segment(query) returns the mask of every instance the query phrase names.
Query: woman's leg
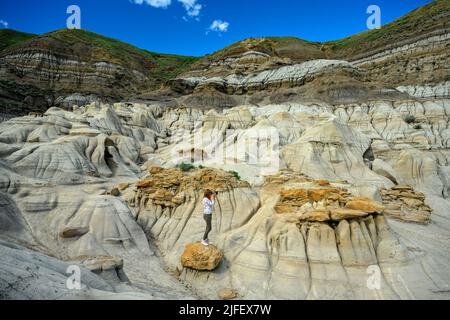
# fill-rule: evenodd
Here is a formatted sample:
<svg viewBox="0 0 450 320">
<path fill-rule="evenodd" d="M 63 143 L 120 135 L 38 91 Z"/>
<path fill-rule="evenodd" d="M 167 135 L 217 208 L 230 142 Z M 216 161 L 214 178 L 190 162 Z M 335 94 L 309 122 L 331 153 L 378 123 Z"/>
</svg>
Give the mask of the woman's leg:
<svg viewBox="0 0 450 320">
<path fill-rule="evenodd" d="M 212 215 L 204 215 L 204 219 L 206 223 L 206 229 L 204 235 L 203 240 L 207 240 L 209 234 L 212 229 L 211 223 L 212 219 Z"/>
</svg>

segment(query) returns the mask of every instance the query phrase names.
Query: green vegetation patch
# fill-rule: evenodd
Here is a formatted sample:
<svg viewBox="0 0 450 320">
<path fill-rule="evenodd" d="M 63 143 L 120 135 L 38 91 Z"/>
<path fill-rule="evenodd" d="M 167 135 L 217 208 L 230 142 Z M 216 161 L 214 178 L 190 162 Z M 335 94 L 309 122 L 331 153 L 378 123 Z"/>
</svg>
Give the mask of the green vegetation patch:
<svg viewBox="0 0 450 320">
<path fill-rule="evenodd" d="M 408 114 L 409 115 L 405 115 L 403 118 L 406 123 L 411 124 L 416 123 L 416 117 L 414 115 Z"/>
<path fill-rule="evenodd" d="M 9 29 L 0 29 L 0 51 L 2 51 L 10 47 L 21 44 L 34 38 L 38 36 L 37 35 L 28 33 L 21 32 Z"/>
<path fill-rule="evenodd" d="M 232 174 L 237 180 L 241 180 L 241 178 L 238 172 L 234 171 L 228 171 L 228 173 Z"/>
<path fill-rule="evenodd" d="M 151 77 L 156 83 L 165 81 L 175 77 L 189 68 L 189 66 L 198 60 L 196 57 L 157 53 L 138 48 L 132 45 L 119 40 L 103 36 L 89 31 L 76 29 L 63 29 L 41 35 L 35 35 L 6 29 L 0 30 L 0 51 L 16 45 L 20 45 L 40 47 L 49 47 L 56 51 L 64 52 L 68 50 L 73 54 L 87 61 L 94 62 L 107 62 L 121 65 L 125 68 L 133 70 L 137 70 Z M 31 39 L 33 43 L 28 43 Z"/>
<path fill-rule="evenodd" d="M 185 163 L 184 162 L 180 163 L 177 167 L 178 168 L 182 171 L 185 172 L 191 171 L 191 170 L 195 169 L 195 166 L 190 163 Z"/>
<path fill-rule="evenodd" d="M 357 51 L 361 51 L 397 42 L 410 37 L 411 30 L 420 30 L 423 32 L 445 26 L 447 22 L 450 11 L 450 1 L 446 0 L 436 0 L 415 10 L 396 20 L 383 26 L 379 29 L 368 30 L 339 40 L 324 43 L 323 48 L 327 50 L 348 52 Z"/>
</svg>

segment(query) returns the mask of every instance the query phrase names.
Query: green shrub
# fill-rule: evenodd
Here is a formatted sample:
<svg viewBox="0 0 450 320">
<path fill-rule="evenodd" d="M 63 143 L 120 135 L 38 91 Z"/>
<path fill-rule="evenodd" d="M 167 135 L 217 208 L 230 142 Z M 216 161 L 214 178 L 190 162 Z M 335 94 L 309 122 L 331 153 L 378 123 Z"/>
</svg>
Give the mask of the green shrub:
<svg viewBox="0 0 450 320">
<path fill-rule="evenodd" d="M 195 166 L 190 163 L 185 163 L 183 162 L 181 163 L 177 166 L 181 171 L 186 172 L 191 170 L 195 168 Z"/>
<path fill-rule="evenodd" d="M 204 169 L 206 168 L 202 165 L 199 165 L 199 169 Z"/>
<path fill-rule="evenodd" d="M 422 125 L 420 124 L 416 124 L 415 126 L 414 124 L 414 129 L 419 130 L 423 129 L 422 128 Z"/>
<path fill-rule="evenodd" d="M 238 172 L 234 171 L 227 171 L 234 176 L 237 180 L 241 180 L 241 178 Z"/>
<path fill-rule="evenodd" d="M 408 114 L 409 115 L 405 115 L 403 118 L 406 123 L 411 124 L 416 122 L 416 117 L 414 115 Z"/>
</svg>

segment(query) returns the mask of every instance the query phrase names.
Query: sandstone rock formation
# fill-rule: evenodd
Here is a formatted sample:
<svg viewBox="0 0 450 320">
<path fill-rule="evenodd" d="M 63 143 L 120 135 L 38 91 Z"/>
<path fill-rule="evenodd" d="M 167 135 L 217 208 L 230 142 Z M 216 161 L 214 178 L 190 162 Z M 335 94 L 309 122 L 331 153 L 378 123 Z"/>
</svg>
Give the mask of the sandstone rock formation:
<svg viewBox="0 0 450 320">
<path fill-rule="evenodd" d="M 152 101 L 104 103 L 92 100 L 66 109 L 53 106 L 44 112 L 6 120 L 0 124 L 0 254 L 0 296 L 7 299 L 159 298 L 328 299 L 449 299 L 450 278 L 449 199 L 450 182 L 448 56 L 446 52 L 448 30 L 439 22 L 449 14 L 444 1 L 437 1 L 420 10 L 431 11 L 437 16 L 405 44 L 394 35 L 396 23 L 370 34 L 378 39 L 367 47 L 349 48 L 348 43 L 362 43 L 365 35 L 325 45 L 282 39 L 249 39 L 198 61 L 188 72 L 175 75 L 162 89 L 145 93 Z M 198 243 L 204 231 L 202 199 L 204 189 L 213 189 L 217 196 L 210 237 L 215 246 L 205 247 Z M 71 292 L 64 283 L 70 265 L 81 267 L 83 278 L 81 291 Z M 0 63 L 20 64 L 21 58 L 13 50 L 0 54 Z M 117 67 L 101 65 L 98 75 L 112 81 Z M 402 23 L 413 26 L 420 20 L 413 11 Z M 37 55 L 33 53 L 29 62 L 32 76 Z M 397 70 L 407 59 L 407 74 Z M 24 271 L 11 267 L 20 263 L 25 265 Z M 392 36 L 397 42 L 385 43 Z"/>
<path fill-rule="evenodd" d="M 3 78 L 0 82 L 0 118 L 8 119 L 13 115 L 24 115 L 31 111 L 42 112 L 52 105 L 67 108 L 87 105 L 93 102 L 104 102 L 150 100 L 165 106 L 231 107 L 246 103 L 258 104 L 263 103 L 299 102 L 305 100 L 318 100 L 330 103 L 352 103 L 362 99 L 390 98 L 411 95 L 417 97 L 448 98 L 448 67 L 449 61 L 447 50 L 449 39 L 448 17 L 450 8 L 447 0 L 436 0 L 378 29 L 334 41 L 323 43 L 307 41 L 293 37 L 250 38 L 233 44 L 212 54 L 199 58 L 150 53 L 127 44 L 82 30 L 59 30 L 39 36 L 3 29 L 0 35 L 7 40 L 4 45 L 0 45 L 0 69 Z M 274 89 L 269 98 L 260 90 L 268 88 Z"/>
<path fill-rule="evenodd" d="M 387 206 L 384 212 L 385 214 L 401 220 L 422 223 L 430 223 L 432 210 L 425 202 L 425 195 L 419 192 L 415 192 L 410 186 L 397 186 L 387 190 L 381 190 L 383 201 Z"/>
<path fill-rule="evenodd" d="M 67 300 L 104 299 L 108 300 L 113 299 L 135 300 L 162 299 L 170 299 L 171 295 L 166 295 L 163 291 L 151 294 L 123 283 L 118 285 L 116 281 L 108 281 L 91 272 L 80 264 L 73 264 L 62 262 L 52 257 L 28 250 L 23 247 L 0 241 L 0 252 L 2 256 L 0 263 L 0 298 L 3 300 L 49 300 Z M 69 277 L 73 275 L 73 266 L 78 266 L 80 271 L 80 278 L 81 282 L 79 288 L 73 288 L 66 285 L 70 281 Z"/>
<path fill-rule="evenodd" d="M 161 261 L 201 296 L 216 295 L 221 288 L 234 287 L 245 298 L 400 298 L 429 297 L 434 284 L 422 270 L 421 262 L 434 270 L 432 278 L 439 277 L 445 287 L 447 273 L 437 266 L 446 264 L 445 253 L 427 260 L 417 252 L 432 252 L 441 231 L 437 225 L 432 227 L 433 237 L 417 238 L 412 245 L 409 234 L 419 227 L 409 222 L 423 222 L 435 219 L 445 225 L 446 200 L 443 196 L 447 183 L 444 167 L 429 144 L 441 149 L 440 157 L 446 154 L 441 135 L 432 136 L 432 131 L 421 130 L 424 140 L 396 133 L 411 130 L 399 115 L 398 107 L 409 113 L 425 103 L 398 103 L 393 106 L 384 101 L 368 106 L 284 105 L 259 107 L 244 106 L 218 113 L 175 109 L 163 111 L 157 107 L 138 105 L 91 106 L 70 112 L 52 108 L 41 118 L 18 118 L 2 123 L 0 133 L 2 148 L 1 184 L 6 212 L 2 215 L 3 237 L 49 253 L 63 260 L 79 262 L 109 281 L 144 285 L 158 292 L 160 287 L 153 279 L 167 276 L 168 291 L 180 294 L 185 290 L 162 269 Z M 230 153 L 230 164 L 216 164 L 226 171 L 207 167 L 219 158 L 206 155 L 209 149 L 186 148 L 197 132 L 204 132 L 209 145 L 239 148 L 239 142 L 255 127 L 270 128 L 275 120 L 280 130 L 279 173 L 261 177 L 262 163 L 242 162 L 240 153 Z M 208 278 L 182 266 L 180 260 L 186 245 L 199 240 L 203 231 L 201 196 L 205 187 L 218 191 L 217 206 L 213 221 L 212 240 L 224 254 L 224 261 Z M 384 276 L 383 289 L 372 291 L 365 286 L 366 268 L 377 265 Z M 226 122 L 239 129 L 229 138 L 216 141 L 210 130 L 220 131 Z M 373 171 L 368 163 L 372 157 L 382 160 L 395 180 Z M 192 170 L 160 167 L 176 165 L 193 157 L 199 161 Z M 440 117 L 427 116 L 430 109 L 420 109 L 427 113 L 421 116 L 432 123 L 442 121 Z M 413 168 L 419 160 L 428 164 L 421 172 Z M 433 102 L 436 110 L 447 105 L 447 100 Z M 121 191 L 118 198 L 107 194 L 114 187 Z M 399 161 L 413 152 L 416 156 L 400 165 Z M 415 188 L 395 186 L 396 182 L 412 184 Z M 226 170 L 237 171 L 245 182 Z M 309 148 L 291 148 L 301 143 Z M 428 197 L 439 200 L 425 203 Z M 188 134 L 177 137 L 179 130 Z M 368 111 L 365 117 L 361 111 L 361 107 Z M 390 217 L 404 221 L 396 223 Z M 347 279 L 344 274 L 355 274 Z"/>
<path fill-rule="evenodd" d="M 222 300 L 231 300 L 235 299 L 238 295 L 235 290 L 226 288 L 227 289 L 221 289 L 218 293 L 218 298 Z"/>
<path fill-rule="evenodd" d="M 156 90 L 167 80 L 186 69 L 197 58 L 152 53 L 112 39 L 84 30 L 63 29 L 42 35 L 32 35 L 10 30 L 0 30 L 0 35 L 7 45 L 0 45 L 0 68 L 2 76 L 0 83 L 0 113 L 7 115 L 24 115 L 31 111 L 44 111 L 53 105 L 71 109 L 74 105 L 81 106 L 97 101 L 119 101 L 136 93 L 151 89 Z"/>
<path fill-rule="evenodd" d="M 200 271 L 211 271 L 217 268 L 223 258 L 223 254 L 213 245 L 205 246 L 198 242 L 197 243 L 189 244 L 187 245 L 185 250 L 181 257 L 181 263 L 183 267 L 192 269 Z"/>
</svg>

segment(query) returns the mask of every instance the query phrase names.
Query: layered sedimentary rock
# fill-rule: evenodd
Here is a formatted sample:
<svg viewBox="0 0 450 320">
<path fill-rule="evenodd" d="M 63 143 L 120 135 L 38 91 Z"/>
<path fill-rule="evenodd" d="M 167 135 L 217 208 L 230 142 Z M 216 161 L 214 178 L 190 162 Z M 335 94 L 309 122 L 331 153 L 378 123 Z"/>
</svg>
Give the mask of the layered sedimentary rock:
<svg viewBox="0 0 450 320">
<path fill-rule="evenodd" d="M 0 47 L 0 112 L 10 115 L 22 115 L 31 112 L 43 112 L 53 105 L 70 109 L 75 105 L 85 105 L 95 101 L 119 101 L 125 98 L 129 98 L 138 92 L 158 89 L 165 81 L 185 69 L 196 58 L 171 55 L 155 54 L 139 49 L 128 44 L 83 30 L 71 30 L 67 29 L 52 32 L 39 36 L 30 34 L 28 39 L 22 39 L 23 33 L 7 30 L 0 31 L 2 39 L 11 40 L 15 45 L 7 45 Z"/>
<path fill-rule="evenodd" d="M 88 116 L 94 126 L 89 126 L 87 118 L 76 120 L 77 115 L 53 108 L 42 118 L 25 118 L 17 122 L 5 123 L 2 132 L 2 144 L 10 147 L 2 149 L 2 198 L 8 208 L 6 212 L 2 209 L 2 226 L 6 231 L 1 233 L 7 240 L 21 243 L 67 262 L 75 262 L 113 282 L 129 280 L 135 284 L 145 284 L 150 290 L 145 291 L 148 297 L 172 298 L 189 295 L 178 283 L 165 273 L 143 231 L 137 223 L 130 208 L 119 199 L 108 193 L 117 181 L 114 177 L 119 177 L 121 183 L 127 180 L 134 181 L 140 173 L 140 151 L 149 152 L 135 146 L 140 138 L 144 144 L 151 144 L 149 139 L 159 134 L 151 128 L 124 127 L 114 110 L 101 112 L 95 117 Z M 119 131 L 132 136 L 136 134 L 138 139 L 120 135 Z M 14 153 L 15 146 L 22 146 L 20 153 Z M 28 126 L 23 121 L 29 119 Z M 145 138 L 141 130 L 146 131 Z"/>
<path fill-rule="evenodd" d="M 262 105 L 274 103 L 278 104 L 311 101 L 324 101 L 331 104 L 350 103 L 368 99 L 405 96 L 402 92 L 385 88 L 376 83 L 367 82 L 365 71 L 346 61 L 329 59 L 317 59 L 300 63 L 283 66 L 273 66 L 270 70 L 256 71 L 246 74 L 235 73 L 212 77 L 192 77 L 187 74 L 174 79 L 169 82 L 170 89 L 187 96 L 176 100 L 179 105 L 192 106 L 232 107 L 241 104 L 255 104 Z"/>
<path fill-rule="evenodd" d="M 259 298 L 274 297 L 284 299 L 329 299 L 338 297 L 357 298 L 394 298 L 403 293 L 401 288 L 391 290 L 389 283 L 391 279 L 386 279 L 379 290 L 368 290 L 366 273 L 368 268 L 388 269 L 396 264 L 408 261 L 406 248 L 402 248 L 387 225 L 384 216 L 353 209 L 345 209 L 341 207 L 333 192 L 316 187 L 314 181 L 291 182 L 286 183 L 277 181 L 266 184 L 262 191 L 263 206 L 249 223 L 241 228 L 224 235 L 218 240 L 223 246 L 229 266 L 228 277 L 219 277 L 223 282 L 231 281 L 241 294 L 245 292 L 247 297 Z M 291 211 L 280 210 L 278 191 L 282 195 L 291 190 L 290 200 L 303 202 L 301 193 L 296 195 L 296 190 L 308 190 L 313 196 L 308 198 L 307 202 Z M 347 192 L 333 183 L 336 192 Z M 322 219 L 319 212 L 330 214 L 328 218 Z M 418 268 L 411 261 L 411 268 Z M 185 278 L 190 279 L 188 272 Z"/>
<path fill-rule="evenodd" d="M 187 86 L 198 90 L 205 86 L 214 87 L 231 94 L 238 92 L 245 93 L 269 89 L 274 87 L 278 88 L 284 85 L 295 87 L 312 80 L 316 76 L 323 74 L 330 70 L 334 73 L 342 71 L 346 71 L 356 74 L 358 71 L 354 66 L 345 61 L 333 60 L 312 60 L 303 63 L 260 72 L 261 73 L 252 73 L 246 76 L 240 76 L 233 74 L 226 77 L 211 77 L 213 78 L 199 77 L 183 78 L 178 81 L 185 81 Z"/>
<path fill-rule="evenodd" d="M 450 6 L 447 0 L 436 0 L 414 10 L 399 19 L 385 25 L 381 28 L 361 33 L 342 39 L 323 44 L 323 48 L 329 57 L 350 61 L 360 68 L 366 71 L 369 78 L 373 81 L 379 81 L 391 86 L 422 87 L 441 87 L 448 79 L 449 64 L 448 49 L 450 34 L 448 22 L 450 13 Z M 442 89 L 437 89 L 436 94 L 442 94 Z"/>
<path fill-rule="evenodd" d="M 352 57 L 352 62 L 357 66 L 367 71 L 369 77 L 383 82 L 389 85 L 412 85 L 427 84 L 437 86 L 433 96 L 441 96 L 446 93 L 442 88 L 443 82 L 447 81 L 448 70 L 450 63 L 447 46 L 448 47 L 450 39 L 450 31 L 448 27 L 444 29 L 432 31 L 428 34 L 417 37 L 410 37 L 401 42 L 397 42 L 370 52 L 367 52 L 363 55 Z M 430 89 L 421 89 L 426 92 Z M 416 91 L 421 91 L 420 86 Z"/>
<path fill-rule="evenodd" d="M 445 81 L 447 82 L 442 82 L 435 85 L 411 85 L 401 86 L 397 87 L 397 90 L 407 93 L 413 97 L 424 98 L 442 98 L 449 97 L 450 95 L 449 89 L 450 85 L 449 81 Z"/>
<path fill-rule="evenodd" d="M 155 298 L 155 296 L 145 292 L 140 292 L 135 288 L 131 287 L 124 283 L 118 285 L 113 281 L 108 281 L 91 272 L 81 264 L 63 262 L 43 254 L 31 251 L 23 247 L 0 241 L 0 250 L 2 257 L 0 264 L 0 299 L 5 300 L 65 300 L 106 299 L 145 300 Z M 161 291 L 159 298 L 170 298 Z M 79 276 L 80 283 L 74 278 Z"/>
<path fill-rule="evenodd" d="M 425 204 L 425 195 L 419 192 L 415 192 L 411 187 L 405 186 L 397 186 L 387 190 L 381 190 L 383 201 L 387 206 L 384 212 L 387 215 L 406 221 L 411 221 L 425 224 L 430 222 L 432 210 L 429 206 Z"/>
<path fill-rule="evenodd" d="M 236 72 L 246 75 L 253 72 L 259 72 L 276 68 L 285 65 L 289 65 L 301 63 L 313 59 L 319 59 L 327 57 L 320 49 L 319 44 L 292 37 L 267 37 L 265 38 L 251 38 L 235 43 L 201 59 L 190 67 L 185 76 L 195 77 L 198 76 L 215 77 L 220 76 L 227 76 Z"/>
<path fill-rule="evenodd" d="M 54 101 L 45 101 L 51 108 L 16 118 L 1 115 L 0 136 L 0 250 L 7 259 L 0 264 L 0 294 L 6 298 L 122 298 L 321 299 L 448 299 L 450 283 L 449 202 L 450 179 L 448 65 L 446 26 L 441 23 L 447 15 L 446 2 L 437 1 L 384 28 L 328 44 L 309 43 L 285 38 L 248 39 L 198 61 L 187 73 L 174 74 L 164 88 L 138 96 L 148 102 L 120 102 L 109 104 L 96 101 L 96 95 L 68 93 L 61 98 L 71 111 L 56 107 Z M 20 54 L 8 49 L 8 55 L 0 55 L 18 73 L 23 66 L 32 82 L 42 76 L 56 85 L 72 87 L 71 81 L 85 77 L 105 88 L 123 71 L 139 78 L 135 64 L 118 71 L 111 60 L 86 71 L 63 55 L 53 58 L 33 52 L 28 63 L 22 64 Z M 200 244 L 204 229 L 202 198 L 205 188 L 218 192 L 210 237 L 213 247 L 205 248 Z M 65 267 L 77 265 L 86 276 L 81 292 L 72 292 L 64 285 Z M 422 25 L 423 10 L 434 18 L 411 38 L 400 41 L 404 31 L 400 26 Z M 60 80 L 52 73 L 59 62 L 65 75 Z M 23 261 L 30 267 L 23 272 L 10 267 Z M 135 91 L 125 75 L 122 89 Z M 36 57 L 45 61 L 40 69 L 36 67 Z M 59 294 L 48 291 L 48 282 Z M 8 86 L 0 81 L 0 90 Z M 376 40 L 366 42 L 366 35 Z"/>
<path fill-rule="evenodd" d="M 90 105 L 68 112 L 53 107 L 41 117 L 22 117 L 2 123 L 0 130 L 3 207 L 8 209 L 2 212 L 2 237 L 67 261 L 74 261 L 113 283 L 129 282 L 147 288 L 147 293 L 166 291 L 175 296 L 188 295 L 180 282 L 163 270 L 167 268 L 201 297 L 214 296 L 223 288 L 234 290 L 243 298 L 405 298 L 444 297 L 449 275 L 440 266 L 448 262 L 446 251 L 436 256 L 435 245 L 446 248 L 445 232 L 447 209 L 447 153 L 446 131 L 448 100 L 421 101 L 411 100 L 332 106 L 325 103 L 254 106 L 244 105 L 221 112 L 199 109 L 163 109 L 157 106 L 136 104 Z M 205 187 L 218 192 L 211 240 L 225 255 L 218 269 L 207 274 L 182 266 L 180 260 L 186 245 L 200 240 L 204 230 L 201 199 Z M 381 288 L 373 290 L 367 286 L 367 270 L 380 270 Z M 407 234 L 416 232 L 432 232 L 434 236 L 412 239 Z M 407 123 L 403 115 L 415 115 L 415 123 Z M 172 167 L 193 161 L 194 167 Z M 436 222 L 427 226 L 415 223 Z"/>
</svg>

